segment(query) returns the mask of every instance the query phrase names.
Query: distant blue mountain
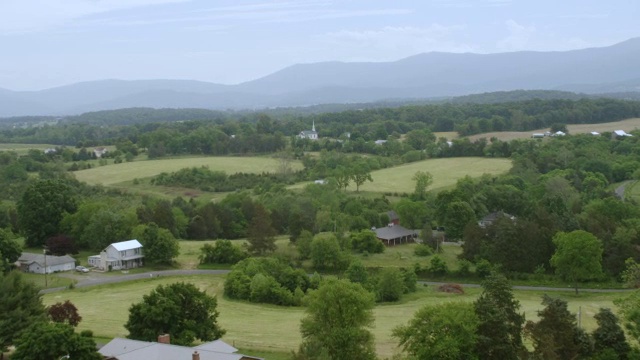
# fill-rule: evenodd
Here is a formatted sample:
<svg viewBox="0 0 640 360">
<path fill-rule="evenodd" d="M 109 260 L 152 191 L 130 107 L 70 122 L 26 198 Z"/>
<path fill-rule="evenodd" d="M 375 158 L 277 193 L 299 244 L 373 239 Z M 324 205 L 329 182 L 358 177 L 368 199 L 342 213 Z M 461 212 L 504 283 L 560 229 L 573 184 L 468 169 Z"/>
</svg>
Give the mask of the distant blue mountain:
<svg viewBox="0 0 640 360">
<path fill-rule="evenodd" d="M 610 46 L 560 52 L 535 52 L 529 51 L 489 54 L 460 54 L 435 52 L 420 54 L 393 62 L 371 63 L 326 62 L 294 65 L 259 79 L 236 85 L 223 85 L 198 81 L 178 80 L 144 80 L 136 81 L 108 80 L 85 82 L 38 91 L 18 92 L 0 89 L 0 117 L 28 115 L 68 115 L 91 111 L 132 107 L 234 109 L 256 109 L 268 107 L 301 106 L 328 103 L 358 103 L 389 100 L 407 100 L 454 96 L 497 91 L 545 89 L 592 93 L 620 93 L 640 91 L 640 37 Z"/>
</svg>

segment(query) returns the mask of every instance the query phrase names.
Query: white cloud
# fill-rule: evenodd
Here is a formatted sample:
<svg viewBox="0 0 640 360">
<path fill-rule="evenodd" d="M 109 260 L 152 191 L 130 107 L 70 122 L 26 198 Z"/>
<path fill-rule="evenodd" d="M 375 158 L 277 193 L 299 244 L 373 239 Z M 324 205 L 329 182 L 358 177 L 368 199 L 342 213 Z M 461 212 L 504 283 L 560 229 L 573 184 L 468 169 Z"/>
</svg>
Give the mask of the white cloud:
<svg viewBox="0 0 640 360">
<path fill-rule="evenodd" d="M 119 10 L 139 7 L 189 1 L 190 0 L 1 0 L 0 5 L 0 34 L 4 34 L 39 31 L 56 28 L 84 17 Z"/>
<path fill-rule="evenodd" d="M 475 50 L 471 46 L 451 40 L 454 34 L 464 30 L 465 26 L 445 26 L 435 23 L 427 27 L 413 27 L 409 26 L 399 27 L 388 26 L 380 29 L 359 31 L 345 30 L 325 34 L 320 37 L 331 46 L 343 48 L 347 52 L 353 54 L 348 60 L 388 61 L 424 52 L 436 51 L 449 52 L 467 52 Z"/>
<path fill-rule="evenodd" d="M 509 35 L 497 43 L 498 50 L 503 51 L 518 51 L 527 49 L 530 40 L 536 31 L 535 26 L 525 26 L 519 24 L 515 21 L 511 19 L 505 22 Z"/>
</svg>

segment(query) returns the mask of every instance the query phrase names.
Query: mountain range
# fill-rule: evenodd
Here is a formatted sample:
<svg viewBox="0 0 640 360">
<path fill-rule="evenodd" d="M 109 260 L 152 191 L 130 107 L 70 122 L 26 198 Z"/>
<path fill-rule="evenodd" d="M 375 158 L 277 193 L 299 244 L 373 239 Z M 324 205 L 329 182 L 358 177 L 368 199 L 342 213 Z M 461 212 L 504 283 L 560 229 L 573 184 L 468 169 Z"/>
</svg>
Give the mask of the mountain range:
<svg viewBox="0 0 640 360">
<path fill-rule="evenodd" d="M 93 111 L 135 107 L 169 108 L 240 109 L 256 109 L 274 107 L 305 106 L 332 103 L 362 103 L 386 100 L 404 100 L 459 96 L 469 94 L 498 91 L 542 89 L 571 91 L 583 93 L 640 92 L 640 38 L 634 38 L 611 46 L 558 52 L 541 52 L 525 51 L 489 54 L 432 52 L 420 54 L 392 62 L 326 62 L 294 65 L 258 79 L 235 85 L 224 85 L 199 81 L 181 80 L 105 80 L 85 82 L 37 91 L 13 91 L 0 88 L 0 117 L 35 115 L 70 115 Z"/>
</svg>

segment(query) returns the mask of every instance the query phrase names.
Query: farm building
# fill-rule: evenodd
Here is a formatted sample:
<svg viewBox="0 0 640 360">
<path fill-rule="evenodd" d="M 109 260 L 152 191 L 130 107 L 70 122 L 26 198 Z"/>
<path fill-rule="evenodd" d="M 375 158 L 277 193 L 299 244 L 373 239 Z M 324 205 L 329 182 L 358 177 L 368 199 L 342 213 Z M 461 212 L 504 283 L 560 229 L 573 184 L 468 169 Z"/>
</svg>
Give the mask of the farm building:
<svg viewBox="0 0 640 360">
<path fill-rule="evenodd" d="M 238 349 L 220 340 L 216 340 L 193 347 L 173 345 L 170 344 L 170 337 L 167 335 L 160 335 L 157 342 L 150 342 L 119 338 L 115 338 L 97 351 L 107 359 L 118 360 L 148 359 L 150 360 L 263 360 L 260 358 L 237 353 Z"/>
<path fill-rule="evenodd" d="M 600 133 L 595 131 L 593 131 L 589 133 L 592 135 L 595 136 L 600 136 Z"/>
<path fill-rule="evenodd" d="M 626 133 L 624 130 L 615 130 L 612 134 L 612 138 L 630 137 L 631 137 L 634 135 Z"/>
<path fill-rule="evenodd" d="M 391 210 L 386 213 L 389 219 L 389 222 L 394 225 L 399 225 L 399 221 L 400 219 L 398 214 L 393 210 Z"/>
<path fill-rule="evenodd" d="M 108 152 L 108 150 L 104 147 L 95 147 L 93 151 L 96 158 L 101 158 L 104 154 Z"/>
<path fill-rule="evenodd" d="M 533 133 L 531 136 L 531 138 L 544 138 L 545 136 L 545 134 L 543 133 Z"/>
<path fill-rule="evenodd" d="M 63 256 L 56 256 L 32 253 L 23 253 L 18 260 L 20 269 L 26 272 L 43 274 L 50 273 L 73 270 L 75 267 L 75 259 L 67 255 Z"/>
<path fill-rule="evenodd" d="M 122 242 L 114 243 L 111 244 L 98 255 L 91 256 L 87 259 L 90 266 L 103 270 L 120 270 L 141 267 L 143 264 L 142 246 L 139 241 L 134 239 Z"/>
<path fill-rule="evenodd" d="M 375 231 L 377 238 L 381 240 L 386 246 L 412 242 L 418 237 L 418 232 L 413 230 L 406 229 L 400 225 L 395 225 L 392 223 L 387 226 L 388 227 L 373 229 Z"/>
<path fill-rule="evenodd" d="M 299 133 L 298 137 L 302 139 L 306 139 L 317 140 L 318 138 L 318 134 L 316 131 L 315 126 L 315 122 L 313 122 L 312 125 L 312 129 L 310 130 L 304 130 Z"/>
<path fill-rule="evenodd" d="M 386 140 L 375 140 L 374 144 L 375 143 L 377 145 L 382 145 L 386 143 L 388 141 Z"/>
</svg>

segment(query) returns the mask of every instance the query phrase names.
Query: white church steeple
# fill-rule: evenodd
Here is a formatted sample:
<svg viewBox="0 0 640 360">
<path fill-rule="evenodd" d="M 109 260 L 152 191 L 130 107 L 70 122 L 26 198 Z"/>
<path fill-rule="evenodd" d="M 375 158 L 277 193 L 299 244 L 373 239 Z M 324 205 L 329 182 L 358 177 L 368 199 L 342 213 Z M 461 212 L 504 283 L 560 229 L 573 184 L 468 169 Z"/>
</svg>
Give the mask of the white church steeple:
<svg viewBox="0 0 640 360">
<path fill-rule="evenodd" d="M 313 119 L 312 126 L 312 131 L 316 132 L 314 131 L 316 131 L 315 126 L 315 122 Z"/>
</svg>

